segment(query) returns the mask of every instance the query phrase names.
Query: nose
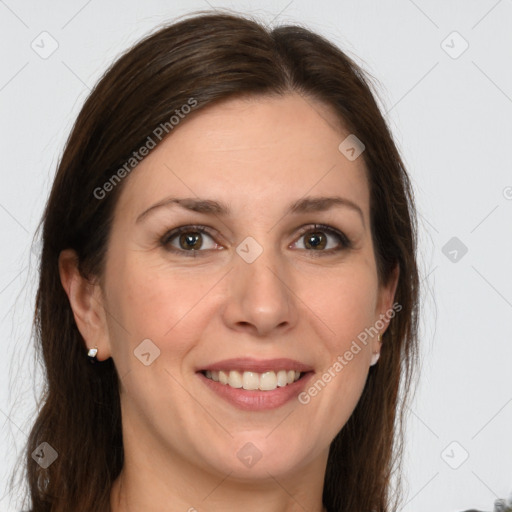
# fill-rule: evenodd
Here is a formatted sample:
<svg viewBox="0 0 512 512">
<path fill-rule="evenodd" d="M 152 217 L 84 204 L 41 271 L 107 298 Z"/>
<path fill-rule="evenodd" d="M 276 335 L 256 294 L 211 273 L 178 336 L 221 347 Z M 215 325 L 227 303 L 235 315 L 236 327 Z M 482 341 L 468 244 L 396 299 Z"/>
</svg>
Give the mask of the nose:
<svg viewBox="0 0 512 512">
<path fill-rule="evenodd" d="M 280 263 L 278 257 L 269 249 L 265 249 L 255 261 L 249 263 L 235 254 L 234 268 L 229 274 L 229 280 L 227 284 L 229 291 L 223 313 L 224 321 L 229 328 L 237 331 L 246 332 L 258 337 L 271 337 L 275 330 L 281 334 L 290 329 L 296 324 L 298 316 L 297 307 L 297 298 L 293 292 L 290 273 L 285 271 L 284 265 Z"/>
</svg>

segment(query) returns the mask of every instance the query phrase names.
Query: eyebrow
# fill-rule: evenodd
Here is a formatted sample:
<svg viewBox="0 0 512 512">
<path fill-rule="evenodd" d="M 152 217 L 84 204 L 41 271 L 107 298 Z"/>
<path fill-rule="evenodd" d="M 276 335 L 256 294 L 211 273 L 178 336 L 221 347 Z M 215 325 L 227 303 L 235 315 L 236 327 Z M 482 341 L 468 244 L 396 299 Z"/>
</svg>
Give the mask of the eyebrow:
<svg viewBox="0 0 512 512">
<path fill-rule="evenodd" d="M 229 216 L 231 212 L 229 207 L 225 204 L 214 200 L 197 198 L 182 198 L 168 197 L 156 203 L 141 213 L 136 219 L 136 223 L 140 222 L 152 212 L 160 208 L 165 207 L 169 208 L 175 205 L 179 206 L 184 209 L 200 213 L 213 214 L 221 216 Z M 365 225 L 364 216 L 362 210 L 358 205 L 349 199 L 338 196 L 332 196 L 330 197 L 310 197 L 302 198 L 290 204 L 285 214 L 291 213 L 296 214 L 327 211 L 332 208 L 339 207 L 349 208 L 357 212 Z"/>
</svg>

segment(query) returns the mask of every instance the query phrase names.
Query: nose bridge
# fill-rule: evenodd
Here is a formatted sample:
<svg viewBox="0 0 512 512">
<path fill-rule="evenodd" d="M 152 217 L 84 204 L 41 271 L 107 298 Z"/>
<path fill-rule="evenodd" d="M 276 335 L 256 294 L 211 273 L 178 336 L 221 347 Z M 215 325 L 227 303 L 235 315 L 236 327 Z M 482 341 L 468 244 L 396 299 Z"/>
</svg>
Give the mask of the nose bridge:
<svg viewBox="0 0 512 512">
<path fill-rule="evenodd" d="M 254 291 L 255 294 L 266 294 L 270 293 L 277 294 L 276 299 L 286 298 L 287 295 L 284 284 L 284 266 L 277 251 L 268 244 L 264 250 L 262 247 L 260 255 L 254 252 L 257 249 L 246 243 L 241 247 L 239 252 L 243 254 L 242 249 L 247 250 L 247 246 L 249 245 L 249 253 L 252 259 L 245 259 L 241 254 L 235 270 L 239 275 L 241 279 L 245 280 L 248 287 L 247 292 Z"/>
<path fill-rule="evenodd" d="M 240 243 L 236 250 L 234 268 L 231 274 L 231 284 L 232 288 L 230 293 L 227 320 L 232 326 L 250 324 L 260 335 L 270 333 L 273 329 L 286 324 L 293 324 L 296 320 L 294 299 L 290 289 L 289 278 L 285 264 L 278 251 L 271 242 L 271 237 L 267 235 L 265 245 L 261 244 L 254 238 L 248 237 Z"/>
</svg>

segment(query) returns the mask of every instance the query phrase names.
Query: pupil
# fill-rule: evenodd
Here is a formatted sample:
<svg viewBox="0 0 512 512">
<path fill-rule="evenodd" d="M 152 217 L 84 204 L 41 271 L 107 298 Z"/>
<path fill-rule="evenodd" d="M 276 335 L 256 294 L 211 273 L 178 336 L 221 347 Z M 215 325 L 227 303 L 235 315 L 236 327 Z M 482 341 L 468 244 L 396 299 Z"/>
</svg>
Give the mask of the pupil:
<svg viewBox="0 0 512 512">
<path fill-rule="evenodd" d="M 316 233 L 313 234 L 312 233 L 308 239 L 308 245 L 315 248 L 318 247 L 322 247 L 326 244 L 322 242 L 320 234 Z"/>
<path fill-rule="evenodd" d="M 198 242 L 199 238 L 199 234 L 192 235 L 188 234 L 185 234 L 181 236 L 181 241 L 186 247 L 191 248 L 195 250 L 199 248 L 201 244 L 200 243 L 198 248 L 193 246 Z"/>
</svg>

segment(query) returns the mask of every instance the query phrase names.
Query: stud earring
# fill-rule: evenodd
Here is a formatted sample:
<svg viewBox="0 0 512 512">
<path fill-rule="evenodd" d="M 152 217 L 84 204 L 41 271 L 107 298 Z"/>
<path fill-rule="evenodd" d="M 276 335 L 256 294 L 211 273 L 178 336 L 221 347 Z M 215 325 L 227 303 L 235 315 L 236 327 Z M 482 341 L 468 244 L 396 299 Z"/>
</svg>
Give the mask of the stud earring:
<svg viewBox="0 0 512 512">
<path fill-rule="evenodd" d="M 370 366 L 374 366 L 376 364 L 380 357 L 380 350 L 379 352 L 375 352 L 373 353 Z M 378 341 L 381 342 L 382 340 L 382 336 L 380 332 L 378 336 Z"/>
<path fill-rule="evenodd" d="M 98 348 L 96 347 L 89 349 L 88 353 L 87 354 L 89 361 L 89 362 L 93 364 L 97 362 L 97 361 L 96 357 L 98 352 Z"/>
</svg>

